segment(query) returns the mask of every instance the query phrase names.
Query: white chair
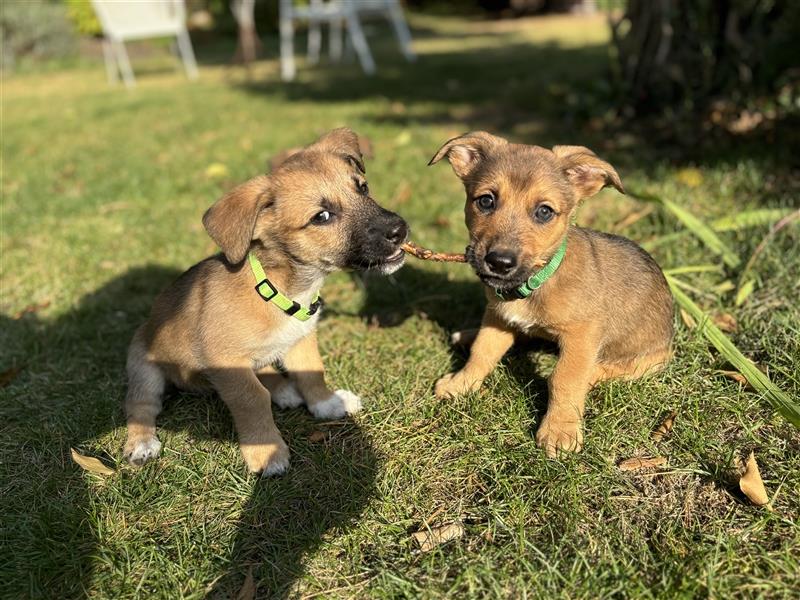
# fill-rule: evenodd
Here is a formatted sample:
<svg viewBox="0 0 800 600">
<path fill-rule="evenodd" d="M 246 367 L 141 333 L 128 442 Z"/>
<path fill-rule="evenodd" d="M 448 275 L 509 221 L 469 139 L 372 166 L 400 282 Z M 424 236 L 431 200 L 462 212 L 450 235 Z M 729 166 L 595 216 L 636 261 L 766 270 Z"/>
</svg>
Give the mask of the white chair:
<svg viewBox="0 0 800 600">
<path fill-rule="evenodd" d="M 294 61 L 294 20 L 305 20 L 309 22 L 308 54 L 309 62 L 314 63 L 319 59 L 321 44 L 321 25 L 326 22 L 330 28 L 329 50 L 332 60 L 337 61 L 342 57 L 342 24 L 347 29 L 348 41 L 355 51 L 365 73 L 370 74 L 375 72 L 375 64 L 361 26 L 360 15 L 379 14 L 385 16 L 392 25 L 404 56 L 410 61 L 415 60 L 416 56 L 411 47 L 411 35 L 398 0 L 309 0 L 307 5 L 297 7 L 292 0 L 280 0 L 281 72 L 283 80 L 292 80 L 296 73 Z"/>
<path fill-rule="evenodd" d="M 191 43 L 186 26 L 186 12 L 183 0 L 91 0 L 104 34 L 103 49 L 107 72 L 110 81 L 117 81 L 119 72 L 126 86 L 131 87 L 135 86 L 135 79 L 124 44 L 125 41 L 161 37 L 176 37 L 178 49 L 189 79 L 195 79 L 199 76 Z"/>
</svg>

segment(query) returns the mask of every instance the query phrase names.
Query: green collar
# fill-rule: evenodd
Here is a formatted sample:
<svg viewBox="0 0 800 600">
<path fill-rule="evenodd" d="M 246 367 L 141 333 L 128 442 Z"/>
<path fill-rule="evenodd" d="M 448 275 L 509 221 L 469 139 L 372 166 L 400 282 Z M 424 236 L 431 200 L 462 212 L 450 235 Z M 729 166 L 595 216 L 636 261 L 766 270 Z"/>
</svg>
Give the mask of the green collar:
<svg viewBox="0 0 800 600">
<path fill-rule="evenodd" d="M 529 297 L 533 291 L 541 287 L 557 270 L 562 262 L 566 252 L 567 242 L 567 237 L 565 236 L 558 249 L 546 265 L 528 278 L 526 282 L 519 287 L 511 291 L 507 292 L 500 290 L 495 290 L 495 294 L 500 298 L 505 300 L 522 299 Z"/>
<path fill-rule="evenodd" d="M 271 282 L 267 279 L 266 274 L 260 262 L 252 252 L 248 254 L 249 263 L 257 282 L 255 289 L 262 298 L 266 301 L 274 304 L 288 315 L 292 316 L 301 321 L 306 321 L 318 311 L 322 304 L 322 300 L 318 293 L 315 295 L 311 305 L 306 308 L 279 292 Z"/>
</svg>

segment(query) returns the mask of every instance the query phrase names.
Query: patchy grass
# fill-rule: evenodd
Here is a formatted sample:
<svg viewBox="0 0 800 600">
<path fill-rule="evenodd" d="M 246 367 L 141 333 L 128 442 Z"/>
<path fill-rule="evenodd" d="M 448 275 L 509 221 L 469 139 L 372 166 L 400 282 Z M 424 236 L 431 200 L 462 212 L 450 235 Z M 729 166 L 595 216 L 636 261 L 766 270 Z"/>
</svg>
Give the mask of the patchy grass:
<svg viewBox="0 0 800 600">
<path fill-rule="evenodd" d="M 446 166 L 427 169 L 427 160 L 444 140 L 467 129 L 487 128 L 523 142 L 587 144 L 616 165 L 626 184 L 670 199 L 708 222 L 748 209 L 797 207 L 796 141 L 791 131 L 686 149 L 656 146 L 644 135 L 599 130 L 583 109 L 605 77 L 607 33 L 600 19 L 555 18 L 491 23 L 416 17 L 418 64 L 405 65 L 387 40 L 375 44 L 380 73 L 368 80 L 353 67 L 304 69 L 291 86 L 278 82 L 275 60 L 259 62 L 252 81 L 214 61 L 231 49 L 199 49 L 205 63 L 199 83 L 186 82 L 169 61 L 140 61 L 139 87 L 133 92 L 106 86 L 101 64 L 3 80 L 2 276 L 0 366 L 22 370 L 1 392 L 0 593 L 3 597 L 224 597 L 236 592 L 251 566 L 262 596 L 331 597 L 793 597 L 800 585 L 800 435 L 755 394 L 716 373 L 727 367 L 700 334 L 679 324 L 675 359 L 666 372 L 643 381 L 605 383 L 590 394 L 585 452 L 556 461 L 546 459 L 531 438 L 547 403 L 544 379 L 556 361 L 551 347 L 517 349 L 478 393 L 442 404 L 433 400 L 431 383 L 465 358 L 447 345 L 449 331 L 477 324 L 483 304 L 480 288 L 465 266 L 412 263 L 388 280 L 336 275 L 324 287 L 329 305 L 319 335 L 331 382 L 366 396 L 365 411 L 350 423 L 317 423 L 301 410 L 277 411 L 277 422 L 292 450 L 292 469 L 281 479 L 262 481 L 245 474 L 229 416 L 217 398 L 175 393 L 159 420 L 162 457 L 138 471 L 121 464 L 117 474 L 104 478 L 82 472 L 70 460 L 70 446 L 119 461 L 124 437 L 123 398 L 125 347 L 156 293 L 182 270 L 215 250 L 200 224 L 201 212 L 229 186 L 263 170 L 268 156 L 345 124 L 372 138 L 376 157 L 367 164 L 374 196 L 410 220 L 417 243 L 454 251 L 465 245 L 460 184 Z M 737 309 L 732 291 L 718 293 L 713 286 L 739 275 L 732 267 L 682 275 L 705 310 L 732 313 L 740 324 L 733 341 L 794 399 L 800 394 L 800 231 L 794 225 L 773 238 L 755 266 L 756 291 Z M 624 234 L 648 244 L 663 267 L 719 262 L 691 235 L 660 239 L 682 228 L 671 215 L 656 209 L 624 229 Z M 736 488 L 736 461 L 754 448 L 775 507 L 774 514 L 748 505 Z M 608 191 L 586 203 L 579 222 L 607 231 L 644 204 Z M 466 524 L 463 538 L 420 555 L 408 533 L 454 520 Z M 745 263 L 769 226 L 718 233 Z M 667 455 L 669 468 L 650 473 L 620 472 L 614 464 L 639 453 Z M 673 433 L 655 445 L 648 434 L 673 407 L 679 412 Z M 210 164 L 224 163 L 229 173 L 220 180 L 205 175 Z"/>
</svg>

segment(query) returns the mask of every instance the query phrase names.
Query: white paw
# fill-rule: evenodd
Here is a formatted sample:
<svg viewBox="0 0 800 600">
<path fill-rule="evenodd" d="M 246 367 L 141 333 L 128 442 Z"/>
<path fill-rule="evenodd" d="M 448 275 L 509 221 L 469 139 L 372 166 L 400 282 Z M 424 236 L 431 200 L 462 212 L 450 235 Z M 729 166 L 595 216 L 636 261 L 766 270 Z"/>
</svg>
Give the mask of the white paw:
<svg viewBox="0 0 800 600">
<path fill-rule="evenodd" d="M 161 442 L 154 436 L 150 438 L 137 441 L 130 450 L 126 450 L 125 455 L 128 461 L 135 466 L 140 466 L 149 460 L 158 456 L 161 448 Z"/>
<path fill-rule="evenodd" d="M 263 478 L 277 476 L 284 474 L 288 470 L 290 463 L 288 455 L 286 456 L 282 456 L 274 458 L 263 470 L 261 475 Z"/>
<path fill-rule="evenodd" d="M 328 398 L 309 407 L 310 412 L 318 419 L 336 419 L 359 412 L 362 407 L 361 398 L 348 390 L 337 390 Z"/>
<path fill-rule="evenodd" d="M 279 408 L 295 408 L 304 404 L 304 399 L 293 383 L 288 382 L 276 389 L 271 395 L 272 400 Z"/>
</svg>

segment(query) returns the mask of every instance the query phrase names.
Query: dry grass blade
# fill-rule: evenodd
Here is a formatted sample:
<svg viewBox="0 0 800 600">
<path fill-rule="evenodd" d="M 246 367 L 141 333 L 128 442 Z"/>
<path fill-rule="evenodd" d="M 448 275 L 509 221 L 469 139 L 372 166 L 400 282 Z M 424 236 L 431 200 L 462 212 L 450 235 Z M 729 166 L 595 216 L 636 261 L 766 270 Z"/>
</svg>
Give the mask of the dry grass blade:
<svg viewBox="0 0 800 600">
<path fill-rule="evenodd" d="M 745 471 L 739 481 L 739 486 L 741 490 L 754 505 L 766 507 L 768 510 L 772 510 L 769 502 L 769 498 L 767 493 L 753 452 L 751 452 L 745 464 Z"/>
<path fill-rule="evenodd" d="M 681 318 L 684 324 L 688 329 L 693 330 L 697 327 L 697 323 L 691 315 L 687 311 L 682 308 L 679 309 Z"/>
<path fill-rule="evenodd" d="M 465 532 L 463 525 L 459 523 L 453 523 L 439 526 L 413 533 L 412 536 L 420 546 L 420 551 L 427 552 L 443 544 L 463 536 Z"/>
<path fill-rule="evenodd" d="M 800 405 L 774 384 L 767 375 L 760 371 L 753 362 L 746 358 L 722 331 L 714 324 L 706 313 L 687 295 L 680 288 L 677 280 L 667 274 L 667 280 L 674 296 L 680 307 L 689 313 L 699 323 L 699 327 L 703 334 L 728 362 L 736 368 L 744 376 L 754 389 L 762 395 L 780 414 L 797 428 L 800 429 Z"/>
<path fill-rule="evenodd" d="M 667 458 L 658 456 L 660 457 L 636 457 L 624 460 L 618 463 L 618 468 L 623 471 L 629 471 L 643 469 L 653 468 L 665 465 L 667 461 Z"/>
<path fill-rule="evenodd" d="M 800 209 L 797 210 L 783 217 L 770 228 L 770 230 L 758 245 L 744 267 L 740 275 L 740 288 L 744 282 L 750 281 L 749 273 L 758 257 L 766 247 L 769 242 L 779 231 L 800 218 Z"/>
<path fill-rule="evenodd" d="M 741 261 L 738 255 L 728 246 L 722 240 L 714 231 L 714 230 L 689 211 L 669 200 L 651 195 L 639 194 L 635 192 L 628 192 L 633 196 L 639 199 L 660 204 L 676 217 L 679 221 L 697 237 L 713 252 L 721 257 L 724 263 L 732 268 L 738 267 Z"/>
<path fill-rule="evenodd" d="M 737 307 L 743 305 L 747 298 L 751 295 L 755 288 L 755 282 L 753 279 L 749 279 L 741 284 L 736 294 L 735 299 L 735 304 Z"/>
<path fill-rule="evenodd" d="M 78 452 L 73 448 L 71 448 L 71 454 L 73 461 L 83 469 L 90 472 L 103 475 L 112 475 L 116 472 L 97 458 L 86 456 Z"/>
<path fill-rule="evenodd" d="M 651 434 L 651 439 L 658 442 L 671 432 L 673 428 L 675 419 L 677 415 L 677 411 L 673 410 Z"/>
<path fill-rule="evenodd" d="M 719 370 L 718 373 L 731 380 L 735 381 L 741 385 L 751 387 L 746 377 L 737 371 L 725 370 Z"/>
<path fill-rule="evenodd" d="M 256 593 L 256 587 L 254 579 L 252 566 L 250 566 L 245 577 L 243 584 L 236 596 L 236 600 L 254 600 Z"/>
</svg>

